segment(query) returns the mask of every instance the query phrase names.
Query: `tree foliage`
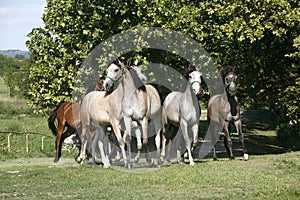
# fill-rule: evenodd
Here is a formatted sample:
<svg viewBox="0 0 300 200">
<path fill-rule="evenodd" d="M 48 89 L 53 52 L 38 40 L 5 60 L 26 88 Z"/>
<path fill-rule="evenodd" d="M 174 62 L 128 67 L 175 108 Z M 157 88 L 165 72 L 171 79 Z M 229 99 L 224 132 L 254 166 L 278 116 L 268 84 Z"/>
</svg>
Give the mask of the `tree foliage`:
<svg viewBox="0 0 300 200">
<path fill-rule="evenodd" d="M 13 96 L 27 97 L 28 91 L 28 86 L 29 64 L 29 60 L 25 58 L 23 57 L 25 56 L 16 55 L 15 58 L 3 55 L 0 55 L 0 75 L 4 80 L 4 81 L 8 88 L 10 97 Z"/>
<path fill-rule="evenodd" d="M 210 54 L 219 67 L 230 65 L 236 66 L 239 72 L 239 100 L 245 108 L 250 107 L 267 106 L 273 109 L 283 110 L 292 118 L 296 118 L 299 111 L 300 82 L 299 77 L 300 45 L 300 4 L 298 0 L 269 0 L 263 1 L 259 0 L 215 1 L 196 1 L 192 0 L 184 1 L 162 0 L 137 0 L 133 1 L 125 0 L 116 1 L 82 0 L 48 0 L 46 8 L 43 15 L 44 27 L 33 29 L 28 35 L 30 39 L 27 43 L 33 62 L 30 75 L 31 89 L 30 93 L 33 107 L 42 112 L 57 103 L 70 97 L 77 70 L 90 51 L 102 41 L 120 32 L 137 27 L 157 27 L 168 28 L 186 34 L 201 44 Z M 147 50 L 141 53 L 150 62 L 154 59 L 173 64 L 176 69 L 182 68 L 177 61 L 181 59 L 169 53 Z"/>
</svg>

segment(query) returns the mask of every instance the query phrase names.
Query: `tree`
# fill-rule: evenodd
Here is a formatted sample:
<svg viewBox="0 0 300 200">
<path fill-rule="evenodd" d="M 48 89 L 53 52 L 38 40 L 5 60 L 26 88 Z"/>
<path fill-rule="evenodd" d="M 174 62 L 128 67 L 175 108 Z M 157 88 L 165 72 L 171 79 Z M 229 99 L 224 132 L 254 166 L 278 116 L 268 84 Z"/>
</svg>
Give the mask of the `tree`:
<svg viewBox="0 0 300 200">
<path fill-rule="evenodd" d="M 299 56 L 300 52 L 299 25 L 300 2 L 296 0 L 270 0 L 266 1 L 256 0 L 251 1 L 239 0 L 234 2 L 230 1 L 198 1 L 190 0 L 186 1 L 156 0 L 149 1 L 143 0 L 130 1 L 126 0 L 112 2 L 92 0 L 88 1 L 80 0 L 66 0 L 62 2 L 57 0 L 49 0 L 43 16 L 44 27 L 35 29 L 28 35 L 30 39 L 27 43 L 33 63 L 30 74 L 32 106 L 43 112 L 57 103 L 70 97 L 76 72 L 85 58 L 94 47 L 107 38 L 130 28 L 147 26 L 167 28 L 180 32 L 189 36 L 200 43 L 210 54 L 219 67 L 230 65 L 236 66 L 239 72 L 239 90 L 238 97 L 244 108 L 263 106 L 287 111 L 287 115 L 296 118 L 299 111 Z M 156 61 L 172 63 L 175 68 L 180 70 L 186 62 L 168 52 L 160 52 L 156 50 L 145 50 L 141 52 L 133 52 L 140 58 L 147 58 L 149 62 Z M 134 56 L 130 53 L 126 56 Z"/>
<path fill-rule="evenodd" d="M 25 58 L 23 57 L 25 56 L 17 56 L 14 58 L 2 55 L 0 55 L 0 75 L 4 80 L 4 81 L 8 88 L 9 93 L 8 95 L 9 97 L 13 96 L 26 97 L 28 92 L 28 87 L 29 65 L 29 60 Z"/>
</svg>

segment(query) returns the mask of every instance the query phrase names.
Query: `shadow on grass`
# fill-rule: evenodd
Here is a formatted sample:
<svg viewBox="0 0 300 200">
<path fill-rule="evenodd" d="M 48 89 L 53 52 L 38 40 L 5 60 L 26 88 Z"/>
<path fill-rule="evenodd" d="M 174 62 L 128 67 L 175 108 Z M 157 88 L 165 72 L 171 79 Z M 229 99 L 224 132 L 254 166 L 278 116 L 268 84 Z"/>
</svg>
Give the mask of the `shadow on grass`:
<svg viewBox="0 0 300 200">
<path fill-rule="evenodd" d="M 267 110 L 252 110 L 250 111 L 243 111 L 242 118 L 243 130 L 246 148 L 250 156 L 253 155 L 278 154 L 285 153 L 291 151 L 300 151 L 300 141 L 295 140 L 293 144 L 286 144 L 285 142 L 278 139 L 275 129 L 280 123 L 279 119 L 271 112 Z M 231 135 L 233 143 L 233 152 L 235 157 L 243 156 L 242 147 L 237 134 L 235 127 L 231 123 Z M 219 158 L 226 158 L 228 157 L 224 147 L 223 140 L 224 136 L 220 136 L 217 145 L 217 154 Z M 204 139 L 208 125 L 206 120 L 200 120 L 200 137 Z M 212 157 L 211 152 L 206 158 Z"/>
</svg>

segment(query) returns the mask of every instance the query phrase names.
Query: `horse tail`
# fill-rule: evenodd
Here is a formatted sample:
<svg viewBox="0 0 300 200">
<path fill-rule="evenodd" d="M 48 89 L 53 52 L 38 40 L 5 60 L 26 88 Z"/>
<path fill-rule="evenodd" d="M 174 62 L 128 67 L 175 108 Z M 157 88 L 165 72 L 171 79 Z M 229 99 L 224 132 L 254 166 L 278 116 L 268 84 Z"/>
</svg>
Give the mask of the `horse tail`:
<svg viewBox="0 0 300 200">
<path fill-rule="evenodd" d="M 61 106 L 64 102 L 61 102 L 50 114 L 50 116 L 48 118 L 48 126 L 49 128 L 56 137 L 57 135 L 57 131 L 58 131 L 56 126 L 55 125 L 55 120 L 57 116 L 57 111 Z"/>
</svg>

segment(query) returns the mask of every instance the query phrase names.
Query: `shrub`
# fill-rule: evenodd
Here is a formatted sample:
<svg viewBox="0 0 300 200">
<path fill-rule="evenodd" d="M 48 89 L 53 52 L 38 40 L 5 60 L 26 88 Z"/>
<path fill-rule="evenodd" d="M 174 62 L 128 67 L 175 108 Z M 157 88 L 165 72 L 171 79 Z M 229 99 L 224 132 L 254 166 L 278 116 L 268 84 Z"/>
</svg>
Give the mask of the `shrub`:
<svg viewBox="0 0 300 200">
<path fill-rule="evenodd" d="M 282 124 L 281 124 L 276 127 L 277 138 L 288 148 L 288 149 L 293 150 L 300 146 L 300 125 Z"/>
</svg>

